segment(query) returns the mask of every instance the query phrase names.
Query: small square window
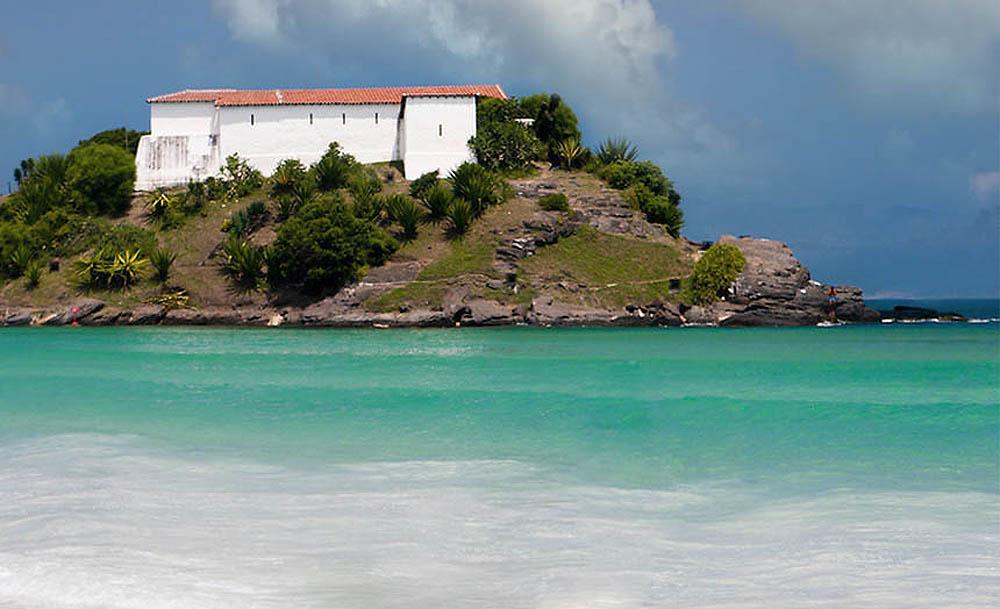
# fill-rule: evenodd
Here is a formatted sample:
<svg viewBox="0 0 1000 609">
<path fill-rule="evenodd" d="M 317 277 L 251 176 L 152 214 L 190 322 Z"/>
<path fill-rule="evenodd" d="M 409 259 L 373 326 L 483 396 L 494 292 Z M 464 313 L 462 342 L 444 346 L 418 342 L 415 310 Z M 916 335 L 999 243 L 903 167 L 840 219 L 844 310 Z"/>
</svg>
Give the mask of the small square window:
<svg viewBox="0 0 1000 609">
<path fill-rule="evenodd" d="M 250 117 L 250 123 L 252 127 L 255 123 L 255 118 L 254 114 L 251 114 Z"/>
<path fill-rule="evenodd" d="M 313 113 L 310 113 L 309 116 L 309 121 L 310 125 L 314 124 L 314 118 Z"/>
<path fill-rule="evenodd" d="M 442 136 L 443 136 L 443 124 L 439 124 L 439 130 L 438 128 L 439 133 L 439 137 Z"/>
<path fill-rule="evenodd" d="M 346 125 L 346 113 L 342 113 L 342 124 Z"/>
<path fill-rule="evenodd" d="M 379 113 L 376 112 L 375 115 L 375 124 L 378 124 L 379 122 Z"/>
</svg>

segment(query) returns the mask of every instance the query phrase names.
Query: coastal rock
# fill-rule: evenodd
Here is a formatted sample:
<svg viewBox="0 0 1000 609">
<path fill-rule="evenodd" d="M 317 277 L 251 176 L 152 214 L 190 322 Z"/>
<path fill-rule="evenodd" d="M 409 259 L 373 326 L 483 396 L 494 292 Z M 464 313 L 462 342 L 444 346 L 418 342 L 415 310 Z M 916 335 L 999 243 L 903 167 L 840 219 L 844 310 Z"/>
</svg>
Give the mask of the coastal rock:
<svg viewBox="0 0 1000 609">
<path fill-rule="evenodd" d="M 167 312 L 160 321 L 164 325 L 241 325 L 244 321 L 243 316 L 237 311 L 230 309 L 206 309 L 202 310 L 188 309 L 174 309 Z"/>
<path fill-rule="evenodd" d="M 19 308 L 17 309 L 5 309 L 3 317 L 0 320 L 0 325 L 7 326 L 26 326 L 31 324 L 33 319 L 33 310 Z"/>
<path fill-rule="evenodd" d="M 898 321 L 932 321 L 930 320 L 961 322 L 968 322 L 967 316 L 952 312 L 940 312 L 936 310 L 922 307 L 899 305 L 888 311 L 883 312 L 883 316 L 887 319 Z"/>
<path fill-rule="evenodd" d="M 104 303 L 100 301 L 92 299 L 83 299 L 74 302 L 62 311 L 46 318 L 43 323 L 46 325 L 65 325 L 72 324 L 75 319 L 78 322 L 85 320 L 87 317 L 99 311 L 104 307 Z"/>
<path fill-rule="evenodd" d="M 467 302 L 467 315 L 459 320 L 463 324 L 478 326 L 510 325 L 523 320 L 518 317 L 514 307 L 489 300 L 478 299 Z"/>
<path fill-rule="evenodd" d="M 137 308 L 132 314 L 128 322 L 131 325 L 154 325 L 159 324 L 166 314 L 165 308 L 157 305 L 148 305 Z"/>
<path fill-rule="evenodd" d="M 612 325 L 620 316 L 610 311 L 562 303 L 546 297 L 541 297 L 533 300 L 531 310 L 528 315 L 527 321 L 536 325 L 551 326 L 606 325 Z"/>
<path fill-rule="evenodd" d="M 791 326 L 814 325 L 822 321 L 833 320 L 868 323 L 878 321 L 880 314 L 864 305 L 862 290 L 849 286 L 832 287 L 836 300 L 831 304 L 829 299 L 831 287 L 811 280 L 810 273 L 794 256 L 790 248 L 779 241 L 741 237 L 723 236 L 719 243 L 730 243 L 739 248 L 746 258 L 747 265 L 735 282 L 726 302 L 714 305 L 710 308 L 722 326 Z"/>
<path fill-rule="evenodd" d="M 127 323 L 132 315 L 131 311 L 125 311 L 106 307 L 87 317 L 79 323 L 83 325 L 92 326 L 109 326 Z"/>
</svg>

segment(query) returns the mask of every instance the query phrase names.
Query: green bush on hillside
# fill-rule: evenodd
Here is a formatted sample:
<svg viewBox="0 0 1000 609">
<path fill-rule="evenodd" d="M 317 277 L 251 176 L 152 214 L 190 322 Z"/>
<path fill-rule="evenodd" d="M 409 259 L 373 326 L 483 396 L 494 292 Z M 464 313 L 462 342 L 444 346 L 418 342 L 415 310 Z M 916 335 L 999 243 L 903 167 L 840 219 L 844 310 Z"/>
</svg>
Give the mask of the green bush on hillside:
<svg viewBox="0 0 1000 609">
<path fill-rule="evenodd" d="M 556 193 L 554 194 L 546 195 L 538 200 L 538 203 L 541 208 L 546 211 L 553 211 L 568 212 L 570 209 L 566 195 L 561 193 Z"/>
<path fill-rule="evenodd" d="M 280 226 L 268 262 L 269 274 L 274 284 L 303 288 L 308 293 L 319 294 L 326 290 L 335 291 L 358 278 L 363 267 L 381 265 L 399 247 L 395 240 L 369 220 L 357 217 L 338 195 L 309 201 L 292 217 Z"/>
<path fill-rule="evenodd" d="M 439 174 L 438 169 L 430 172 L 426 172 L 410 183 L 409 190 L 410 196 L 421 201 L 426 201 L 426 196 L 439 182 Z"/>
<path fill-rule="evenodd" d="M 474 163 L 466 162 L 453 170 L 449 176 L 454 196 L 469 203 L 475 215 L 479 216 L 488 208 L 503 201 L 506 195 L 503 180 L 480 165 Z"/>
<path fill-rule="evenodd" d="M 353 156 L 342 151 L 338 143 L 333 141 L 329 146 L 325 154 L 312 166 L 311 171 L 318 189 L 325 192 L 347 187 L 351 177 L 367 170 Z"/>
<path fill-rule="evenodd" d="M 688 281 L 687 290 L 687 299 L 696 304 L 710 304 L 726 293 L 746 266 L 746 260 L 739 248 L 731 244 L 717 243 L 710 247 L 695 264 L 692 274 Z"/>
<path fill-rule="evenodd" d="M 639 183 L 631 187 L 625 194 L 625 198 L 632 207 L 643 212 L 649 222 L 663 225 L 666 231 L 673 237 L 679 237 L 683 226 L 684 219 L 682 210 L 666 195 L 655 195 L 643 184 Z"/>
<path fill-rule="evenodd" d="M 106 144 L 91 144 L 74 149 L 69 156 L 69 166 L 66 172 L 66 177 L 79 207 L 82 211 L 114 216 L 121 215 L 127 210 L 131 200 L 135 178 L 135 162 L 133 157 L 121 148 Z"/>
<path fill-rule="evenodd" d="M 126 151 L 134 157 L 136 154 L 140 138 L 150 133 L 146 131 L 136 131 L 124 128 L 118 128 L 109 130 L 102 131 L 85 140 L 81 140 L 78 144 L 80 146 L 87 146 L 93 144 L 102 144 L 116 146 Z"/>
<path fill-rule="evenodd" d="M 469 140 L 469 145 L 479 164 L 493 171 L 505 171 L 525 168 L 530 165 L 531 161 L 539 157 L 544 147 L 529 127 L 513 120 L 509 121 L 491 123 L 477 129 L 477 134 Z"/>
<path fill-rule="evenodd" d="M 539 93 L 520 99 L 518 105 L 523 116 L 533 119 L 532 128 L 540 142 L 549 161 L 555 163 L 559 162 L 558 147 L 567 140 L 580 140 L 581 136 L 576 115 L 560 96 L 553 94 Z"/>
</svg>

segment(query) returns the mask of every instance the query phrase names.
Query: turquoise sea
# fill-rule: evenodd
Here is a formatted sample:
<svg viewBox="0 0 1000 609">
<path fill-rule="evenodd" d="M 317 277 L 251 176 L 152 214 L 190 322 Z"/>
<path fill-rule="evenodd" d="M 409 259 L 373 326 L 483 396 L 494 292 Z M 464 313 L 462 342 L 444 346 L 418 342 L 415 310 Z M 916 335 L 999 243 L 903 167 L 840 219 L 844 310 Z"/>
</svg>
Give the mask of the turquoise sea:
<svg viewBox="0 0 1000 609">
<path fill-rule="evenodd" d="M 988 323 L 785 329 L 489 329 L 385 331 L 92 328 L 0 329 L 0 608 L 359 608 L 922 607 L 994 607 L 1000 599 L 1000 324 Z"/>
</svg>

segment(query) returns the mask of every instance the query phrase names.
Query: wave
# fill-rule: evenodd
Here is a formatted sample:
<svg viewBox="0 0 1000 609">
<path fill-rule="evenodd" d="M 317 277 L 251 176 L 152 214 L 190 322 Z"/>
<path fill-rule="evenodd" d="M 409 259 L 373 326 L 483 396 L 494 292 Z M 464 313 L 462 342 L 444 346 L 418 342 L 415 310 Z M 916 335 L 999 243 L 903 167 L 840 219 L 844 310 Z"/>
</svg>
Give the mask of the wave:
<svg viewBox="0 0 1000 609">
<path fill-rule="evenodd" d="M 844 488 L 797 496 L 737 481 L 706 481 L 670 489 L 633 489 L 581 484 L 519 460 L 421 461 L 367 463 L 312 463 L 308 467 L 271 465 L 246 460 L 176 454 L 148 446 L 141 436 L 69 434 L 0 443 L 0 607 L 22 608 L 331 607 L 637 607 L 791 606 L 808 599 L 819 605 L 899 607 L 988 606 L 1000 592 L 996 494 L 972 492 L 914 492 Z"/>
</svg>

